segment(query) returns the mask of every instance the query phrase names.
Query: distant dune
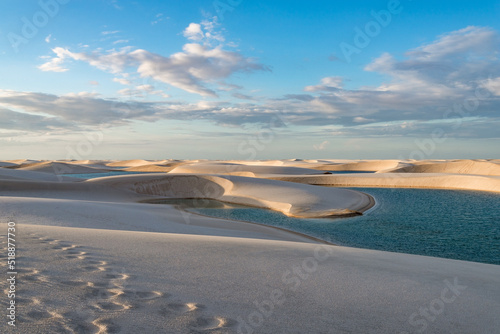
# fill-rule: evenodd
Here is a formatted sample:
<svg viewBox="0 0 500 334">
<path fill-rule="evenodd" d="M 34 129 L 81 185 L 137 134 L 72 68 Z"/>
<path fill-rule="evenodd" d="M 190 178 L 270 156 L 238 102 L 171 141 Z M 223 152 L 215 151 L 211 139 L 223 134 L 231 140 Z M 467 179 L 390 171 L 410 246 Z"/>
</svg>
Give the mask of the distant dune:
<svg viewBox="0 0 500 334">
<path fill-rule="evenodd" d="M 456 161 L 445 161 L 437 163 L 423 163 L 416 165 L 411 165 L 390 170 L 386 170 L 385 172 L 396 173 L 444 173 L 465 174 L 488 175 L 500 175 L 500 165 L 496 163 L 485 161 L 463 160 Z"/>
<path fill-rule="evenodd" d="M 105 165 L 112 167 L 135 167 L 147 165 L 156 165 L 169 162 L 167 161 L 169 160 L 151 161 L 144 160 L 137 159 L 133 160 L 129 160 L 112 162 Z"/>
<path fill-rule="evenodd" d="M 174 173 L 221 174 L 246 175 L 248 176 L 260 174 L 285 174 L 289 175 L 314 174 L 322 174 L 322 172 L 314 169 L 278 165 L 273 161 L 269 166 L 262 163 L 255 163 L 245 164 L 241 162 L 240 163 L 218 162 L 209 162 L 190 164 L 185 164 L 178 167 L 170 172 Z"/>
<path fill-rule="evenodd" d="M 32 171 L 47 173 L 60 174 L 77 174 L 100 173 L 112 170 L 104 168 L 100 169 L 83 165 L 72 164 L 68 163 L 56 162 L 42 162 L 38 163 L 34 163 L 27 166 L 19 168 L 19 170 Z"/>
</svg>

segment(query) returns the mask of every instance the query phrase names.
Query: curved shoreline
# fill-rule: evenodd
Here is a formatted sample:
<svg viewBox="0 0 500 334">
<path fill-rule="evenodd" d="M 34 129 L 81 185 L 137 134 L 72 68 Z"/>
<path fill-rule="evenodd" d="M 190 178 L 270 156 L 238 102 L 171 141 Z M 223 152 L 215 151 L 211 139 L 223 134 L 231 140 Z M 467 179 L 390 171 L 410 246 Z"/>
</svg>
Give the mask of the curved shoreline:
<svg viewBox="0 0 500 334">
<path fill-rule="evenodd" d="M 332 243 L 328 241 L 299 232 L 280 227 L 254 222 L 242 220 L 235 219 L 223 218 L 212 216 L 184 209 L 179 205 L 172 205 L 177 209 L 185 212 L 190 214 L 194 214 L 199 216 L 204 217 L 215 219 L 219 219 L 230 222 L 237 222 L 251 224 L 266 227 L 299 236 L 303 238 L 311 240 L 320 243 L 335 246 L 340 246 L 340 245 Z M 263 208 L 258 208 L 261 209 Z"/>
<path fill-rule="evenodd" d="M 178 204 L 157 203 L 166 200 L 172 200 L 173 198 L 156 198 L 152 199 L 139 200 L 138 203 L 153 204 L 161 204 L 170 205 L 179 210 L 190 214 L 194 214 L 202 217 L 206 217 L 214 219 L 219 219 L 230 222 L 236 222 L 252 224 L 270 228 L 295 235 L 317 242 L 329 245 L 342 246 L 332 242 L 300 232 L 272 225 L 244 220 L 224 218 L 209 215 L 191 211 Z M 377 203 L 372 195 L 363 192 L 360 192 L 369 199 L 369 203 L 357 211 L 359 213 L 353 213 L 341 215 L 337 215 L 319 218 L 310 218 L 313 219 L 320 219 L 324 218 L 339 219 L 352 217 L 362 215 L 362 213 L 372 209 Z M 270 210 L 282 214 L 284 213 L 271 209 L 248 205 L 243 205 L 238 203 L 234 203 L 213 199 L 207 199 L 229 204 L 238 205 L 265 210 Z M 176 199 L 185 200 L 194 199 L 196 198 L 178 198 Z M 304 219 L 306 218 L 295 217 L 291 218 Z"/>
</svg>

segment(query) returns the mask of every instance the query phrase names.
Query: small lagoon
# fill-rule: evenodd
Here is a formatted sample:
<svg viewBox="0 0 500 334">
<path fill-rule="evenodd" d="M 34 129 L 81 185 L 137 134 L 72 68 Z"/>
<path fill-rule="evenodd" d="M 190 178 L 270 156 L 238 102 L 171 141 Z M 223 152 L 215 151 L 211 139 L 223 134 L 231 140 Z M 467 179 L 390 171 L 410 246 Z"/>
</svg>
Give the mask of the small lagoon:
<svg viewBox="0 0 500 334">
<path fill-rule="evenodd" d="M 335 218 L 307 219 L 291 218 L 274 211 L 230 204 L 209 200 L 167 200 L 165 204 L 180 204 L 191 211 L 205 215 L 228 219 L 247 221 L 284 228 L 322 239 L 339 245 L 431 256 L 495 264 L 500 264 L 500 194 L 484 192 L 425 189 L 361 188 L 349 188 L 367 193 L 373 196 L 377 202 L 376 206 L 361 216 L 346 218 Z"/>
</svg>

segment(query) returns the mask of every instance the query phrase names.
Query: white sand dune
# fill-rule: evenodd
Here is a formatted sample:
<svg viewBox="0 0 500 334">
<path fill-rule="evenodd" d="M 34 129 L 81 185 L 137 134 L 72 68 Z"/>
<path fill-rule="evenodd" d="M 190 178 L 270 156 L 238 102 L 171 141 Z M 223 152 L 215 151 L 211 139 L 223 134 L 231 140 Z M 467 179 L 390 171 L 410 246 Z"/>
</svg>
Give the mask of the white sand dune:
<svg viewBox="0 0 500 334">
<path fill-rule="evenodd" d="M 183 165 L 190 162 L 178 161 L 162 161 L 162 163 L 160 164 L 151 164 L 143 165 L 132 167 L 130 167 L 122 169 L 124 171 L 147 172 L 169 172 L 175 168 L 179 166 Z"/>
<path fill-rule="evenodd" d="M 369 206 L 369 198 L 360 192 L 280 181 L 284 180 L 316 184 L 483 188 L 499 189 L 500 177 L 458 174 L 395 173 L 327 175 L 272 175 L 282 180 L 271 180 L 246 169 L 241 173 L 252 173 L 260 178 L 213 174 L 223 165 L 219 161 L 209 174 L 149 174 L 107 177 L 80 182 L 48 173 L 0 168 L 0 227 L 2 231 L 0 265 L 5 273 L 7 219 L 13 219 L 17 225 L 18 261 L 18 327 L 14 330 L 3 321 L 0 325 L 0 333 L 333 333 L 496 333 L 500 327 L 500 266 L 453 260 L 327 245 L 303 236 L 267 226 L 205 217 L 179 210 L 170 205 L 139 203 L 140 200 L 164 197 L 210 198 L 270 208 L 295 216 L 320 216 L 346 210 L 359 211 Z M 6 278 L 0 284 L 2 290 L 8 288 Z M 294 167 L 257 165 L 247 167 Z M 95 165 L 94 161 L 76 166 Z M 294 161 L 313 165 L 317 162 Z M 202 161 L 203 168 L 208 171 L 206 161 Z"/>
<path fill-rule="evenodd" d="M 185 173 L 208 174 L 223 174 L 244 175 L 249 176 L 267 174 L 280 174 L 295 175 L 318 174 L 322 174 L 322 172 L 314 169 L 306 168 L 271 165 L 248 164 L 248 165 L 239 163 L 217 162 L 184 164 L 172 170 L 170 173 Z"/>
<path fill-rule="evenodd" d="M 214 199 L 234 203 L 272 209 L 293 217 L 317 217 L 351 215 L 366 210 L 373 204 L 371 198 L 363 193 L 340 189 L 330 188 L 323 188 L 264 179 L 258 179 L 236 176 L 188 175 L 170 173 L 166 175 L 155 174 L 118 176 L 94 179 L 85 182 L 93 184 L 107 185 L 117 189 L 124 189 L 138 194 L 178 198 L 197 198 Z"/>
<path fill-rule="evenodd" d="M 97 173 L 101 173 L 106 172 L 112 170 L 109 168 L 97 168 L 84 165 L 80 165 L 67 163 L 57 162 L 42 162 L 40 163 L 34 163 L 29 165 L 25 167 L 20 167 L 19 170 L 29 171 L 33 171 L 46 173 L 57 174 L 78 174 Z"/>
<path fill-rule="evenodd" d="M 241 164 L 249 166 L 282 166 L 286 163 L 285 162 L 281 160 L 256 160 L 252 161 L 242 160 L 230 160 L 224 162 L 229 163 Z"/>
<path fill-rule="evenodd" d="M 160 165 L 146 165 L 144 166 L 130 167 L 122 169 L 122 171 L 131 172 L 165 172 L 165 173 L 169 172 L 175 168 L 176 167 L 171 167 Z"/>
<path fill-rule="evenodd" d="M 323 185 L 343 187 L 391 187 L 416 188 L 455 189 L 500 192 L 500 177 L 491 176 L 433 173 L 377 173 L 373 174 L 311 175 L 299 176 L 270 176 L 271 179 L 317 185 Z"/>
<path fill-rule="evenodd" d="M 70 164 L 88 166 L 93 167 L 104 168 L 108 168 L 111 166 L 107 166 L 108 164 L 116 162 L 115 160 L 60 160 L 56 162 L 61 162 Z"/>
<path fill-rule="evenodd" d="M 385 171 L 383 172 L 400 173 L 445 173 L 466 174 L 489 175 L 500 175 L 500 165 L 486 161 L 462 160 L 457 161 L 434 163 L 423 163 L 416 165 L 412 165 Z"/>
<path fill-rule="evenodd" d="M 112 162 L 105 165 L 107 166 L 114 167 L 135 167 L 149 165 L 156 165 L 169 162 L 167 161 L 169 160 L 162 160 L 150 161 L 138 159 L 134 159 L 136 160 L 128 160 Z"/>
<path fill-rule="evenodd" d="M 323 164 L 315 168 L 319 170 L 338 171 L 378 171 L 386 169 L 398 167 L 401 161 L 397 160 L 375 160 L 371 161 L 347 162 L 347 163 L 337 162 L 330 164 Z"/>
<path fill-rule="evenodd" d="M 23 159 L 16 159 L 14 160 L 5 160 L 3 161 L 13 163 L 17 165 L 32 163 L 34 163 L 43 162 L 39 160 Z"/>
</svg>

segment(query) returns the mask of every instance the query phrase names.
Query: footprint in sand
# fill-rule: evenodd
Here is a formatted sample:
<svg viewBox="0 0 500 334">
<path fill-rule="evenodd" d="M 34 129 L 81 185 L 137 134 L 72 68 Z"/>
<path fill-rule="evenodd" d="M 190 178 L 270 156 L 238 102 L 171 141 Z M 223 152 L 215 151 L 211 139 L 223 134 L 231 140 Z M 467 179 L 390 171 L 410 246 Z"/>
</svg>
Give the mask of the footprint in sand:
<svg viewBox="0 0 500 334">
<path fill-rule="evenodd" d="M 99 331 L 96 333 L 98 334 L 119 333 L 121 329 L 120 326 L 119 326 L 110 319 L 106 318 L 98 318 L 91 323 L 97 327 Z"/>
<path fill-rule="evenodd" d="M 85 290 L 85 295 L 87 298 L 104 299 L 108 299 L 116 297 L 124 293 L 123 292 L 123 291 L 119 289 L 109 288 L 97 287 L 93 286 L 89 281 L 89 285 Z"/>
<path fill-rule="evenodd" d="M 69 255 L 66 255 L 65 258 L 70 259 L 77 259 L 84 260 L 88 257 L 84 256 L 88 253 L 84 251 L 73 250 L 71 250 L 67 252 Z"/>
<path fill-rule="evenodd" d="M 116 280 L 125 280 L 131 277 L 127 274 L 121 273 L 109 273 L 105 275 L 106 280 L 107 279 Z"/>
<path fill-rule="evenodd" d="M 80 309 L 79 310 L 67 312 L 63 313 L 61 318 L 60 323 L 63 328 L 70 333 L 89 334 L 97 332 L 98 326 L 94 325 L 92 321 L 92 317 L 87 310 Z"/>
<path fill-rule="evenodd" d="M 198 332 L 213 331 L 218 329 L 231 327 L 235 325 L 237 321 L 222 317 L 215 316 L 213 317 L 199 317 L 191 324 L 191 329 Z"/>
<path fill-rule="evenodd" d="M 165 305 L 160 308 L 159 314 L 165 317 L 174 314 L 181 314 L 201 310 L 205 308 L 203 305 L 194 303 L 170 303 Z"/>
</svg>

